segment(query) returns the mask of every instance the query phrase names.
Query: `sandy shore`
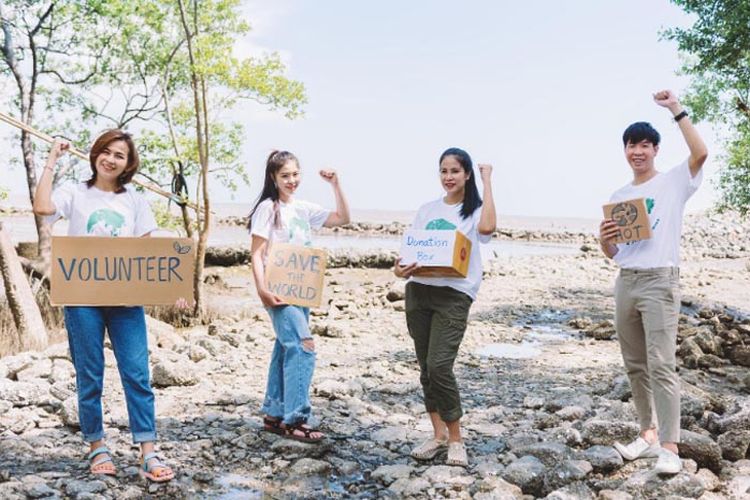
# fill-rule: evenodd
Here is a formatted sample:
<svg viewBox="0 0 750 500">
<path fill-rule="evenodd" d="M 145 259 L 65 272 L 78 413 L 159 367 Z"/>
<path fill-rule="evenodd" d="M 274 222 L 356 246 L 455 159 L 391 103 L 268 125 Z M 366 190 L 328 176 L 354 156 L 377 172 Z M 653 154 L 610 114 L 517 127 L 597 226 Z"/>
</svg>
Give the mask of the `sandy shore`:
<svg viewBox="0 0 750 500">
<path fill-rule="evenodd" d="M 207 268 L 212 318 L 210 325 L 179 329 L 154 321 L 150 323 L 151 353 L 162 455 L 177 471 L 177 478 L 168 485 L 145 485 L 137 476 L 135 449 L 130 444 L 125 407 L 112 352 L 108 350 L 104 424 L 119 472 L 117 478 L 92 478 L 87 474 L 77 422 L 72 366 L 64 344 L 53 345 L 45 353 L 28 353 L 0 359 L 0 497 L 153 498 L 539 498 L 743 498 L 750 487 L 750 376 L 750 316 L 749 246 L 744 246 L 743 226 L 707 219 L 689 228 L 682 272 L 683 308 L 680 329 L 680 374 L 684 388 L 682 411 L 684 472 L 668 480 L 650 474 L 651 459 L 625 464 L 610 445 L 637 432 L 634 411 L 612 327 L 614 266 L 596 251 L 583 250 L 573 255 L 501 257 L 489 264 L 456 364 L 466 414 L 463 420 L 471 465 L 466 469 L 444 466 L 444 455 L 424 464 L 408 456 L 409 448 L 428 435 L 429 425 L 423 411 L 417 368 L 403 313 L 403 283 L 385 269 L 332 269 L 327 279 L 325 307 L 313 312 L 312 322 L 318 354 L 313 389 L 313 412 L 328 438 L 321 446 L 293 442 L 262 431 L 259 411 L 273 338 L 270 322 L 256 295 L 249 270 L 243 266 Z M 709 242 L 699 232 L 714 229 Z"/>
</svg>

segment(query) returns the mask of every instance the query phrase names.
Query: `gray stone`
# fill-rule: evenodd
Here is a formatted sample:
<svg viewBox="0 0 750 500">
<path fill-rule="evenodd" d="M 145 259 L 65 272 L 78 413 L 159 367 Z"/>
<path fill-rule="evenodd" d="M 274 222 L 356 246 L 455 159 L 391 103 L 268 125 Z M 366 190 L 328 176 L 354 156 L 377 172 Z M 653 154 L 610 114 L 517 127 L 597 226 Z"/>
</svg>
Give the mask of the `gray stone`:
<svg viewBox="0 0 750 500">
<path fill-rule="evenodd" d="M 526 396 L 523 401 L 523 405 L 525 408 L 536 409 L 540 408 L 544 406 L 545 402 L 544 398 L 540 397 L 532 396 Z"/>
<path fill-rule="evenodd" d="M 511 483 L 521 488 L 524 493 L 538 496 L 542 493 L 544 477 L 546 468 L 540 460 L 532 456 L 524 456 L 508 465 L 502 473 L 502 478 Z"/>
<path fill-rule="evenodd" d="M 25 406 L 36 406 L 43 405 L 49 399 L 49 385 L 47 382 L 38 380 L 18 382 L 7 379 L 0 379 L 0 400 L 4 400 L 18 407 Z"/>
<path fill-rule="evenodd" d="M 394 465 L 384 465 L 379 467 L 372 473 L 371 478 L 380 481 L 385 484 L 388 485 L 399 479 L 409 478 L 414 469 L 412 466 L 401 464 L 396 464 Z"/>
<path fill-rule="evenodd" d="M 556 415 L 564 420 L 570 421 L 579 420 L 585 416 L 586 410 L 580 406 L 567 406 L 555 412 L 555 416 Z"/>
<path fill-rule="evenodd" d="M 622 457 L 613 447 L 597 445 L 589 448 L 582 453 L 583 457 L 592 465 L 594 471 L 606 473 L 616 470 L 623 466 L 623 461 Z"/>
<path fill-rule="evenodd" d="M 413 478 L 415 479 L 402 478 L 392 483 L 388 489 L 391 492 L 399 497 L 403 497 L 416 496 L 422 494 L 423 492 L 431 487 L 431 483 L 427 480 L 423 478 Z"/>
<path fill-rule="evenodd" d="M 714 471 L 719 471 L 721 468 L 722 451 L 719 445 L 709 437 L 691 431 L 681 430 L 679 449 L 681 457 L 694 460 L 700 467 L 708 468 Z"/>
<path fill-rule="evenodd" d="M 473 497 L 474 500 L 519 500 L 523 498 L 523 494 L 522 489 L 498 477 L 486 477 L 478 485 L 478 491 Z"/>
<path fill-rule="evenodd" d="M 474 482 L 474 478 L 466 474 L 466 470 L 461 467 L 442 465 L 438 465 L 434 466 L 430 466 L 423 472 L 422 477 L 434 484 L 449 484 L 459 486 L 468 486 Z"/>
<path fill-rule="evenodd" d="M 632 500 L 634 497 L 630 494 L 623 491 L 607 489 L 599 490 L 598 500 Z"/>
<path fill-rule="evenodd" d="M 543 442 L 512 449 L 517 456 L 533 456 L 539 459 L 547 467 L 557 464 L 565 460 L 572 458 L 573 454 L 572 450 L 567 446 L 561 443 L 553 442 Z"/>
<path fill-rule="evenodd" d="M 31 498 L 43 498 L 53 496 L 58 496 L 59 492 L 51 488 L 46 484 L 42 482 L 27 486 L 26 492 L 27 496 Z"/>
<path fill-rule="evenodd" d="M 624 442 L 629 442 L 635 439 L 638 435 L 640 430 L 637 424 L 630 422 L 615 422 L 591 419 L 587 421 L 583 424 L 582 435 L 583 441 L 591 445 L 612 445 L 615 441 Z"/>
<path fill-rule="evenodd" d="M 295 474 L 306 476 L 326 474 L 330 469 L 331 465 L 327 462 L 306 457 L 300 459 L 292 465 L 291 470 L 293 470 Z"/>
<path fill-rule="evenodd" d="M 197 384 L 198 382 L 195 365 L 185 356 L 180 355 L 176 353 L 165 354 L 161 352 L 154 357 L 156 358 L 153 365 L 152 384 L 156 387 L 189 386 Z"/>
<path fill-rule="evenodd" d="M 315 385 L 314 390 L 315 394 L 333 400 L 342 398 L 349 395 L 349 388 L 347 384 L 337 380 L 329 379 L 325 379 Z"/>
<path fill-rule="evenodd" d="M 52 366 L 52 361 L 46 358 L 45 358 L 34 361 L 33 363 L 16 373 L 16 379 L 19 381 L 30 381 L 34 379 L 43 378 L 45 379 L 50 377 Z"/>
<path fill-rule="evenodd" d="M 61 411 L 61 418 L 64 424 L 73 428 L 80 428 L 77 396 L 72 394 L 69 398 L 62 402 Z"/>
<path fill-rule="evenodd" d="M 750 346 L 742 345 L 738 345 L 731 348 L 729 352 L 729 358 L 734 364 L 747 367 L 750 367 Z"/>
<path fill-rule="evenodd" d="M 629 380 L 627 375 L 621 375 L 616 377 L 613 381 L 612 386 L 609 393 L 607 394 L 607 398 L 622 401 L 627 401 L 632 397 L 632 392 Z"/>
<path fill-rule="evenodd" d="M 610 340 L 616 335 L 616 331 L 613 322 L 610 320 L 606 320 L 591 326 L 584 331 L 584 334 L 589 337 L 593 338 L 597 340 Z"/>
<path fill-rule="evenodd" d="M 595 499 L 595 495 L 585 483 L 580 482 L 576 482 L 554 491 L 545 497 L 548 500 L 591 500 Z"/>
<path fill-rule="evenodd" d="M 565 460 L 565 461 L 547 468 L 544 475 L 544 491 L 548 492 L 557 490 L 571 483 L 582 480 L 587 476 L 588 472 L 585 468 L 580 466 L 578 461 Z"/>
<path fill-rule="evenodd" d="M 706 491 L 713 491 L 717 489 L 721 486 L 721 481 L 713 472 L 708 469 L 704 469 L 697 470 L 696 476 L 701 482 L 703 486 Z"/>
<path fill-rule="evenodd" d="M 65 486 L 66 493 L 71 496 L 76 497 L 80 497 L 86 494 L 102 493 L 108 489 L 107 485 L 104 481 L 98 480 L 70 480 Z"/>
<path fill-rule="evenodd" d="M 750 401 L 746 401 L 741 409 L 737 412 L 711 421 L 708 429 L 717 434 L 722 434 L 731 430 L 750 430 Z"/>
<path fill-rule="evenodd" d="M 49 378 L 49 382 L 53 384 L 71 381 L 75 376 L 75 369 L 72 363 L 66 359 L 53 359 Z"/>
<path fill-rule="evenodd" d="M 398 280 L 393 283 L 390 288 L 385 298 L 390 302 L 400 301 L 405 299 L 405 291 L 406 281 L 402 280 Z"/>
<path fill-rule="evenodd" d="M 40 357 L 38 353 L 30 352 L 25 352 L 16 355 L 3 358 L 3 364 L 7 369 L 7 378 L 16 379 L 17 373 L 29 367 Z"/>
<path fill-rule="evenodd" d="M 371 434 L 371 439 L 377 443 L 382 444 L 396 442 L 406 442 L 407 431 L 406 428 L 399 426 L 392 426 L 390 427 L 386 427 Z"/>
<path fill-rule="evenodd" d="M 735 461 L 743 459 L 747 456 L 750 445 L 750 430 L 731 430 L 717 437 L 717 442 L 721 449 L 723 458 L 731 461 Z"/>
<path fill-rule="evenodd" d="M 700 480 L 693 475 L 687 472 L 681 472 L 673 476 L 662 477 L 652 470 L 634 472 L 623 484 L 620 488 L 638 498 L 666 498 L 672 496 L 677 496 L 691 498 L 697 498 L 701 496 L 705 490 Z"/>
</svg>

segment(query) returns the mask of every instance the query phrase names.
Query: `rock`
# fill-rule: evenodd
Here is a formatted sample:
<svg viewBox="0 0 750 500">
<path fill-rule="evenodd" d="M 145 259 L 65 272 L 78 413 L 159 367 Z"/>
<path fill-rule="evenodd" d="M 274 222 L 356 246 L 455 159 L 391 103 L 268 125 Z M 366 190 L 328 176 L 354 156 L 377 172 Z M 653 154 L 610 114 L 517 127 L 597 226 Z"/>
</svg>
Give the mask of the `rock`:
<svg viewBox="0 0 750 500">
<path fill-rule="evenodd" d="M 198 384 L 198 378 L 196 372 L 195 365 L 185 356 L 174 353 L 165 354 L 161 350 L 153 363 L 152 384 L 156 387 L 187 386 Z"/>
<path fill-rule="evenodd" d="M 0 399 L 8 402 L 18 407 L 25 406 L 39 406 L 44 404 L 49 398 L 49 384 L 45 381 L 38 380 L 17 382 L 9 379 L 0 379 Z"/>
<path fill-rule="evenodd" d="M 502 473 L 502 478 L 511 483 L 521 488 L 524 493 L 539 496 L 541 495 L 543 487 L 544 476 L 546 468 L 540 460 L 532 456 L 525 456 L 511 463 Z"/>
<path fill-rule="evenodd" d="M 616 422 L 592 419 L 587 421 L 583 424 L 582 437 L 585 442 L 591 445 L 611 445 L 616 441 L 627 443 L 633 440 L 639 435 L 640 429 L 637 424 L 630 422 Z"/>
<path fill-rule="evenodd" d="M 572 421 L 579 420 L 585 416 L 586 410 L 579 406 L 567 406 L 555 412 L 555 416 L 556 415 L 564 420 Z"/>
<path fill-rule="evenodd" d="M 699 467 L 704 467 L 718 472 L 721 468 L 722 451 L 719 445 L 708 436 L 685 430 L 680 430 L 680 440 L 679 449 L 681 458 L 686 458 L 695 460 Z"/>
<path fill-rule="evenodd" d="M 718 437 L 717 442 L 721 449 L 723 458 L 731 461 L 735 461 L 743 459 L 747 456 L 750 445 L 750 430 L 731 430 Z"/>
<path fill-rule="evenodd" d="M 304 476 L 320 475 L 325 474 L 330 470 L 330 463 L 323 461 L 306 457 L 300 459 L 292 465 L 291 470 L 296 474 Z"/>
<path fill-rule="evenodd" d="M 623 491 L 607 489 L 599 490 L 598 500 L 632 500 L 634 497 L 630 494 Z"/>
<path fill-rule="evenodd" d="M 26 495 L 30 498 L 43 498 L 48 497 L 55 496 L 59 497 L 59 492 L 51 488 L 47 484 L 40 482 L 28 486 L 26 490 Z"/>
<path fill-rule="evenodd" d="M 405 294 L 406 280 L 398 280 L 393 283 L 390 288 L 385 298 L 390 302 L 400 301 L 405 299 Z"/>
<path fill-rule="evenodd" d="M 72 363 L 65 359 L 53 359 L 49 378 L 49 382 L 53 384 L 70 381 L 75 377 L 75 369 Z"/>
<path fill-rule="evenodd" d="M 548 492 L 557 490 L 573 482 L 583 480 L 590 470 L 590 466 L 586 468 L 579 465 L 579 461 L 575 461 L 565 460 L 565 461 L 547 468 L 544 475 L 544 491 Z"/>
<path fill-rule="evenodd" d="M 62 402 L 61 410 L 60 413 L 63 424 L 73 428 L 80 428 L 77 395 L 73 395 Z"/>
<path fill-rule="evenodd" d="M 526 396 L 523 401 L 523 405 L 525 408 L 536 409 L 540 408 L 544 406 L 545 402 L 544 398 L 540 397 L 530 396 Z"/>
<path fill-rule="evenodd" d="M 341 399 L 349 394 L 349 388 L 346 383 L 331 379 L 326 379 L 314 385 L 314 392 L 318 395 L 330 399 L 330 400 Z"/>
<path fill-rule="evenodd" d="M 16 373 L 16 379 L 19 381 L 30 381 L 34 379 L 42 378 L 46 379 L 50 377 L 52 366 L 52 360 L 45 358 L 34 362 L 30 365 Z"/>
<path fill-rule="evenodd" d="M 479 485 L 479 491 L 473 497 L 474 500 L 519 500 L 523 498 L 523 494 L 522 489 L 498 477 L 486 477 Z"/>
<path fill-rule="evenodd" d="M 104 481 L 98 480 L 70 480 L 65 486 L 66 493 L 73 497 L 83 496 L 89 494 L 102 493 L 108 489 L 107 485 Z"/>
<path fill-rule="evenodd" d="M 683 471 L 673 476 L 664 478 L 660 477 L 657 473 L 651 470 L 634 472 L 622 485 L 622 489 L 628 493 L 638 498 L 658 499 L 672 497 L 678 497 L 697 498 L 701 496 L 705 490 L 700 480 L 692 474 Z"/>
<path fill-rule="evenodd" d="M 595 499 L 595 495 L 585 483 L 581 482 L 576 482 L 554 491 L 544 498 L 548 500 L 591 500 Z"/>
<path fill-rule="evenodd" d="M 579 330 L 583 330 L 591 326 L 593 322 L 590 317 L 577 317 L 568 321 L 568 326 Z"/>
<path fill-rule="evenodd" d="M 183 341 L 182 337 L 178 334 L 172 325 L 156 319 L 146 314 L 146 323 L 148 334 L 149 347 L 151 348 L 155 346 L 162 349 L 171 349 L 176 345 Z"/>
<path fill-rule="evenodd" d="M 379 467 L 372 473 L 371 478 L 380 481 L 385 484 L 388 485 L 399 479 L 409 478 L 414 469 L 412 466 L 401 464 L 397 464 L 395 465 L 384 465 Z"/>
<path fill-rule="evenodd" d="M 584 334 L 588 337 L 593 338 L 597 340 L 610 340 L 616 335 L 616 331 L 613 322 L 610 320 L 606 320 L 591 326 L 584 330 Z"/>
<path fill-rule="evenodd" d="M 612 387 L 610 391 L 607 396 L 610 399 L 622 401 L 627 401 L 632 397 L 632 392 L 629 380 L 627 375 L 620 375 L 613 380 Z"/>
<path fill-rule="evenodd" d="M 407 431 L 406 428 L 399 426 L 392 426 L 390 427 L 386 427 L 371 434 L 371 439 L 377 443 L 382 444 L 394 442 L 406 442 Z"/>
<path fill-rule="evenodd" d="M 32 352 L 26 352 L 12 356 L 3 357 L 2 364 L 6 367 L 7 373 L 6 377 L 15 380 L 17 373 L 31 366 L 35 360 L 39 359 L 39 354 Z"/>
<path fill-rule="evenodd" d="M 711 421 L 709 425 L 709 430 L 714 433 L 721 434 L 731 430 L 750 430 L 750 402 L 748 402 L 740 411 Z M 0 394 L 2 394 L 2 380 L 0 380 Z"/>
<path fill-rule="evenodd" d="M 572 450 L 567 446 L 561 443 L 553 442 L 543 442 L 512 449 L 513 453 L 519 456 L 533 456 L 540 460 L 545 466 L 549 467 L 560 463 L 561 462 L 572 458 L 573 454 Z"/>
<path fill-rule="evenodd" d="M 431 487 L 431 483 L 427 480 L 422 478 L 417 478 L 411 479 L 403 478 L 396 481 L 389 486 L 389 491 L 401 498 L 419 495 Z"/>
<path fill-rule="evenodd" d="M 708 469 L 703 468 L 697 471 L 696 476 L 700 481 L 706 491 L 713 491 L 717 489 L 721 486 L 721 481 L 713 472 Z"/>
<path fill-rule="evenodd" d="M 694 339 L 689 338 L 682 341 L 678 348 L 677 353 L 681 358 L 692 358 L 697 359 L 704 354 L 700 346 L 696 343 Z"/>
<path fill-rule="evenodd" d="M 447 484 L 457 486 L 469 486 L 475 481 L 473 477 L 467 475 L 465 468 L 443 465 L 436 465 L 427 468 L 422 475 L 423 478 L 428 480 L 434 484 Z"/>
<path fill-rule="evenodd" d="M 618 469 L 623 466 L 623 460 L 621 455 L 613 447 L 597 445 L 589 448 L 582 453 L 582 456 L 590 463 L 596 472 L 608 473 Z"/>
<path fill-rule="evenodd" d="M 741 366 L 750 367 L 750 346 L 739 345 L 732 348 L 729 353 L 729 358 L 733 363 Z"/>
</svg>

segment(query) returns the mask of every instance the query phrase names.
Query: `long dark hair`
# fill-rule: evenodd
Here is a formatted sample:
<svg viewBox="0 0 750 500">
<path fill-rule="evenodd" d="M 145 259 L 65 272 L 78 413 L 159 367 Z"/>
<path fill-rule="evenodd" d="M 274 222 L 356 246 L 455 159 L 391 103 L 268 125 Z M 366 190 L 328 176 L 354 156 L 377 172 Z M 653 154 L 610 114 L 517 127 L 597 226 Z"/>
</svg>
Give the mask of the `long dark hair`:
<svg viewBox="0 0 750 500">
<path fill-rule="evenodd" d="M 462 219 L 470 217 L 483 203 L 479 193 L 475 179 L 472 160 L 467 152 L 459 148 L 454 147 L 446 150 L 440 155 L 439 166 L 446 157 L 450 156 L 454 157 L 469 176 L 465 183 L 464 196 L 460 212 Z"/>
<path fill-rule="evenodd" d="M 90 188 L 95 184 L 97 176 L 96 163 L 97 159 L 112 142 L 118 141 L 122 141 L 126 143 L 128 147 L 128 158 L 125 170 L 117 177 L 115 193 L 119 194 L 125 191 L 124 186 L 130 182 L 137 171 L 140 164 L 139 156 L 133 140 L 130 134 L 118 129 L 111 129 L 106 131 L 97 138 L 91 148 L 89 155 L 92 177 L 86 181 L 87 187 Z"/>
<path fill-rule="evenodd" d="M 294 161 L 299 167 L 299 162 L 295 155 L 290 152 L 274 150 L 267 157 L 263 188 L 250 213 L 247 225 L 248 230 L 251 230 L 252 219 L 260 203 L 269 198 L 274 202 L 274 214 L 273 227 L 278 228 L 280 224 L 279 209 L 278 203 L 279 201 L 279 192 L 276 184 L 275 177 L 279 170 L 289 161 Z"/>
</svg>

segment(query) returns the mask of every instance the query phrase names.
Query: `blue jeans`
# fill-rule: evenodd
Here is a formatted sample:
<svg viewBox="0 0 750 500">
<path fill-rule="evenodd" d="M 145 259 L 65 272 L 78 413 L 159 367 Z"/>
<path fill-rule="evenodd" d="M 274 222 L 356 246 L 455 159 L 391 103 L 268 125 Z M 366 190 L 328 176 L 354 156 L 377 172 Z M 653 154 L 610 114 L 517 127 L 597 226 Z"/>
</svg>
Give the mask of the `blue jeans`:
<svg viewBox="0 0 750 500">
<path fill-rule="evenodd" d="M 64 313 L 71 355 L 75 369 L 80 426 L 85 440 L 89 442 L 97 441 L 104 438 L 101 400 L 105 365 L 104 354 L 104 331 L 108 331 L 125 395 L 131 432 L 135 443 L 156 441 L 154 395 L 150 384 L 147 333 L 143 307 L 109 307 L 65 306 Z"/>
<path fill-rule="evenodd" d="M 309 420 L 311 412 L 309 389 L 315 365 L 316 354 L 304 348 L 302 344 L 302 338 L 311 338 L 308 325 L 309 309 L 298 306 L 286 305 L 267 309 L 272 320 L 276 336 L 269 369 L 266 393 L 261 411 L 270 417 L 281 418 L 285 424 L 292 425 Z"/>
</svg>

